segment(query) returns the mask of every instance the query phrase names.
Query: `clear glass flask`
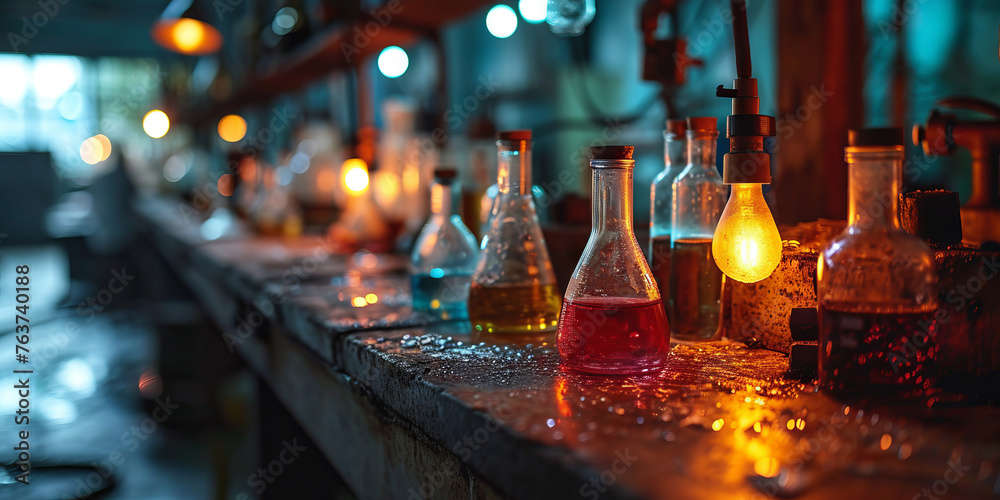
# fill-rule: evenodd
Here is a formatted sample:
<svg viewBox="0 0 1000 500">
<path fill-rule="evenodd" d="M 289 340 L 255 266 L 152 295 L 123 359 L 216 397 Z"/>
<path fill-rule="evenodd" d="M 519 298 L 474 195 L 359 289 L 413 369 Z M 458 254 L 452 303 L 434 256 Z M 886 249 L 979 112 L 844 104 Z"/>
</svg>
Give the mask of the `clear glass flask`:
<svg viewBox="0 0 1000 500">
<path fill-rule="evenodd" d="M 539 223 L 531 191 L 531 131 L 511 131 L 499 133 L 498 148 L 498 180 L 499 192 L 490 225 L 481 245 L 481 254 L 472 282 L 469 298 L 469 316 L 475 332 L 485 335 L 530 334 L 544 334 L 555 331 L 561 303 L 554 272 Z"/>
<path fill-rule="evenodd" d="M 849 202 L 848 227 L 830 242 L 819 258 L 817 273 L 817 290 L 820 324 L 819 382 L 822 388 L 833 393 L 862 393 L 879 396 L 921 397 L 927 395 L 938 376 L 935 366 L 940 348 L 936 340 L 939 328 L 934 318 L 937 308 L 936 267 L 932 252 L 922 240 L 899 229 L 898 202 L 902 163 L 904 154 L 902 129 L 891 128 L 851 131 L 845 157 L 849 167 Z"/>
<path fill-rule="evenodd" d="M 650 234 L 648 260 L 653 276 L 656 280 L 669 322 L 673 325 L 673 300 L 670 293 L 672 207 L 673 203 L 673 182 L 687 165 L 686 120 L 667 120 L 664 135 L 665 144 L 664 149 L 665 168 L 654 178 L 651 188 Z"/>
<path fill-rule="evenodd" d="M 655 371 L 664 365 L 669 349 L 669 327 L 658 288 L 633 232 L 632 191 L 634 161 L 631 146 L 607 146 L 591 149 L 594 157 L 591 161 L 593 181 L 592 214 L 592 230 L 588 243 L 568 285 L 559 322 L 558 343 L 562 366 L 575 371 L 604 374 L 630 374 Z"/>
<path fill-rule="evenodd" d="M 472 275 L 478 261 L 479 251 L 475 239 L 458 214 L 453 187 L 458 171 L 450 168 L 439 168 L 434 171 L 434 182 L 431 188 L 431 216 L 417 238 L 411 257 L 411 280 L 414 310 L 422 311 L 444 320 L 463 320 L 468 318 L 467 303 Z"/>
<path fill-rule="evenodd" d="M 715 166 L 718 134 L 716 117 L 691 117 L 687 123 L 687 140 L 688 164 L 673 184 L 673 203 L 671 233 L 671 259 L 670 288 L 674 306 L 673 335 L 676 339 L 693 341 L 714 339 L 718 331 L 722 273 L 713 259 L 712 242 L 716 227 L 726 206 L 728 190 Z"/>
</svg>

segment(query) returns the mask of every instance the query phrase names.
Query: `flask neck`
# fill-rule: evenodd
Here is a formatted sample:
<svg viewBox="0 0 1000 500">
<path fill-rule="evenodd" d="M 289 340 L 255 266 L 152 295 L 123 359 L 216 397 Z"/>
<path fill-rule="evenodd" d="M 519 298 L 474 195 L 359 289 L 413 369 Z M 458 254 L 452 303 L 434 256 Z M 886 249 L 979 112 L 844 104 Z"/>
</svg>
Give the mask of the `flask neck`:
<svg viewBox="0 0 1000 500">
<path fill-rule="evenodd" d="M 687 156 L 689 164 L 699 168 L 710 169 L 716 169 L 716 164 L 717 144 L 718 132 L 694 130 L 687 131 Z"/>
<path fill-rule="evenodd" d="M 526 141 L 508 141 L 502 140 L 497 142 L 498 150 L 498 169 L 497 182 L 500 194 L 509 194 L 526 195 L 531 193 L 531 144 Z"/>
<path fill-rule="evenodd" d="M 687 163 L 688 146 L 686 137 L 673 133 L 668 132 L 664 134 L 665 140 L 665 149 L 664 154 L 665 158 L 665 169 L 667 170 L 684 168 Z"/>
<path fill-rule="evenodd" d="M 633 180 L 632 168 L 593 168 L 592 228 L 594 232 L 618 232 L 632 234 L 633 228 L 632 212 Z"/>
<path fill-rule="evenodd" d="M 849 167 L 849 205 L 848 222 L 852 231 L 859 231 L 877 228 L 898 228 L 898 202 L 902 161 L 902 147 L 894 148 L 848 147 L 845 154 Z"/>
<path fill-rule="evenodd" d="M 454 213 L 454 209 L 452 185 L 438 182 L 434 182 L 431 191 L 431 212 L 433 217 L 448 217 Z"/>
</svg>

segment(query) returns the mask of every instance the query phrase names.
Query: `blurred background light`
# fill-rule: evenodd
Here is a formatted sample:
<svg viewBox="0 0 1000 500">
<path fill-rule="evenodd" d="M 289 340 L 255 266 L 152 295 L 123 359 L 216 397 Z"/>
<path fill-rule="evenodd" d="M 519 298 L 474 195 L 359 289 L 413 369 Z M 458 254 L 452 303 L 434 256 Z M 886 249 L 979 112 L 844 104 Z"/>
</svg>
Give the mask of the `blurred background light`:
<svg viewBox="0 0 1000 500">
<path fill-rule="evenodd" d="M 408 67 L 408 57 L 406 51 L 397 46 L 389 46 L 382 50 L 378 58 L 377 64 L 380 71 L 383 75 L 389 78 L 396 78 L 404 74 Z"/>
<path fill-rule="evenodd" d="M 145 115 L 142 126 L 147 135 L 155 139 L 158 139 L 162 137 L 168 132 L 170 125 L 169 119 L 165 112 L 155 109 Z"/>
<path fill-rule="evenodd" d="M 518 4 L 518 9 L 523 19 L 530 24 L 537 24 L 545 21 L 547 12 L 547 0 L 520 0 Z"/>
<path fill-rule="evenodd" d="M 493 7 L 488 13 L 486 19 L 487 30 L 495 37 L 501 39 L 510 37 L 516 30 L 517 26 L 517 15 L 511 7 L 501 4 Z"/>
<path fill-rule="evenodd" d="M 356 158 L 352 158 L 345 161 L 342 167 L 344 173 L 344 183 L 348 191 L 356 194 L 362 192 L 368 187 L 369 181 L 368 169 L 367 165 L 363 160 Z"/>
<path fill-rule="evenodd" d="M 293 7 L 284 7 L 279 10 L 275 16 L 271 26 L 272 30 L 275 34 L 282 35 L 288 34 L 294 27 L 298 21 L 299 17 L 298 13 Z"/>
<path fill-rule="evenodd" d="M 218 124 L 218 132 L 220 137 L 224 140 L 231 143 L 237 142 L 244 138 L 247 128 L 247 122 L 240 116 L 235 114 L 231 114 L 223 117 Z"/>
</svg>

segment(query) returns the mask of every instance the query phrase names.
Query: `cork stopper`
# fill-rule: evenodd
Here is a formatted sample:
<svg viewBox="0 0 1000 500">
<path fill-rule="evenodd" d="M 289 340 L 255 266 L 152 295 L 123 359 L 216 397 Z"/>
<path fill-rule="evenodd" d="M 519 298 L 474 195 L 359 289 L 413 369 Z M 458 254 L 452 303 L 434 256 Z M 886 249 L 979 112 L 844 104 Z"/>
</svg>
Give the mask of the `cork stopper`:
<svg viewBox="0 0 1000 500">
<path fill-rule="evenodd" d="M 667 119 L 666 122 L 666 132 L 677 135 L 682 137 L 685 135 L 687 128 L 687 119 Z"/>
<path fill-rule="evenodd" d="M 687 129 L 697 131 L 717 131 L 718 129 L 717 125 L 718 121 L 716 117 L 689 117 L 687 120 Z"/>
<path fill-rule="evenodd" d="M 505 141 L 530 141 L 532 137 L 532 133 L 531 130 L 510 130 L 508 131 L 502 131 L 498 133 L 498 140 Z"/>
<path fill-rule="evenodd" d="M 631 160 L 634 148 L 633 146 L 627 145 L 608 145 L 606 146 L 590 147 L 591 151 L 592 159 L 597 160 Z"/>
<path fill-rule="evenodd" d="M 848 145 L 854 147 L 890 147 L 903 145 L 903 132 L 901 128 L 866 128 L 864 129 L 850 130 L 848 133 Z"/>
</svg>

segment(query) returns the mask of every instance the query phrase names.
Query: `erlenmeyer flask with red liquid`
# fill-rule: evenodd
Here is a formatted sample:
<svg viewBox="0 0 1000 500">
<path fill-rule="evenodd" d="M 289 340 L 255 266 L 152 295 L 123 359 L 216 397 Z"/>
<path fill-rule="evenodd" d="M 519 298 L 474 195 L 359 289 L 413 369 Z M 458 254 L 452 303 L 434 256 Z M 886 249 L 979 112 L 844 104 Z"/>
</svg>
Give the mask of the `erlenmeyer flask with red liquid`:
<svg viewBox="0 0 1000 500">
<path fill-rule="evenodd" d="M 606 146 L 592 149 L 591 165 L 593 178 L 592 230 L 588 243 L 568 285 L 558 326 L 558 345 L 562 366 L 573 371 L 600 374 L 638 374 L 656 371 L 665 363 L 670 347 L 667 321 L 659 290 L 633 232 L 632 195 L 633 172 L 632 146 Z"/>
</svg>

